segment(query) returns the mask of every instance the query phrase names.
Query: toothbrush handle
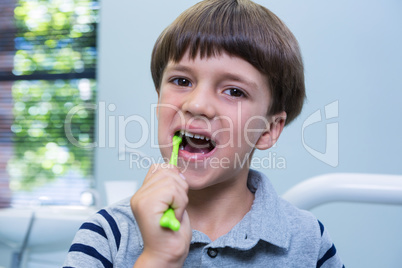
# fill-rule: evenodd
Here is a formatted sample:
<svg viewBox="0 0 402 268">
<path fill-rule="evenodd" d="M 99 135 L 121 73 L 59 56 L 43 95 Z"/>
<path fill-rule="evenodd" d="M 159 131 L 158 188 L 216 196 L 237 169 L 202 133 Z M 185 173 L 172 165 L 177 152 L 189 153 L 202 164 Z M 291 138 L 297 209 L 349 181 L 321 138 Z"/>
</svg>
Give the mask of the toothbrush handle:
<svg viewBox="0 0 402 268">
<path fill-rule="evenodd" d="M 180 228 L 180 222 L 176 219 L 175 214 L 173 208 L 169 207 L 164 213 L 160 220 L 160 226 L 167 228 L 169 228 L 173 231 L 178 231 Z"/>
<path fill-rule="evenodd" d="M 180 222 L 176 219 L 173 207 L 169 207 L 164 213 L 161 218 L 160 221 L 160 226 L 167 228 L 169 228 L 174 231 L 178 231 L 180 228 Z M 173 139 L 173 148 L 171 158 L 169 163 L 173 165 L 177 166 L 177 162 L 179 146 L 181 141 L 182 140 L 180 136 L 174 136 Z"/>
</svg>

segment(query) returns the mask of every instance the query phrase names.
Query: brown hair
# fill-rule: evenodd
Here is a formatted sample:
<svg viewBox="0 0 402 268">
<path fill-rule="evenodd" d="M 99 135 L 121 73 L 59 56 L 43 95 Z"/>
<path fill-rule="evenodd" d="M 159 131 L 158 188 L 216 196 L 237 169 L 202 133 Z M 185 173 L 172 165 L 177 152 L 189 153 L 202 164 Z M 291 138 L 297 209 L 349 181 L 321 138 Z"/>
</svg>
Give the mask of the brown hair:
<svg viewBox="0 0 402 268">
<path fill-rule="evenodd" d="M 194 59 L 199 52 L 201 57 L 210 57 L 225 52 L 231 55 L 237 56 L 247 61 L 267 77 L 272 99 L 272 103 L 267 114 L 272 115 L 283 111 L 287 113 L 286 124 L 290 123 L 301 111 L 305 96 L 304 73 L 302 58 L 297 40 L 283 22 L 274 14 L 266 8 L 248 0 L 206 0 L 198 3 L 185 11 L 169 26 L 162 32 L 155 44 L 152 55 L 151 66 L 152 75 L 156 90 L 159 91 L 163 72 L 169 61 L 179 62 L 188 48 L 190 57 Z"/>
</svg>

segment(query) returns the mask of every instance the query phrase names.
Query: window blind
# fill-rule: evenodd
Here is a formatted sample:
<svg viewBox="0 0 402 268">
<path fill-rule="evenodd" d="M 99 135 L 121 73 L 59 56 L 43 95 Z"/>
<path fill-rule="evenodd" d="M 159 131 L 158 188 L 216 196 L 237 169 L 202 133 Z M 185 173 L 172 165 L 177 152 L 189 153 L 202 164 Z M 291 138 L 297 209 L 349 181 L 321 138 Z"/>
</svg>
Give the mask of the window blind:
<svg viewBox="0 0 402 268">
<path fill-rule="evenodd" d="M 89 0 L 39 0 L 35 1 L 25 0 L 2 0 L 0 6 L 0 207 L 13 206 L 24 206 L 28 204 L 77 205 L 80 201 L 80 193 L 93 185 L 93 149 L 89 146 L 94 140 L 94 129 L 95 113 L 94 109 L 76 109 L 96 102 L 96 33 L 99 6 L 97 1 Z M 65 130 L 66 117 L 71 119 Z M 74 144 L 69 141 L 76 140 Z"/>
</svg>

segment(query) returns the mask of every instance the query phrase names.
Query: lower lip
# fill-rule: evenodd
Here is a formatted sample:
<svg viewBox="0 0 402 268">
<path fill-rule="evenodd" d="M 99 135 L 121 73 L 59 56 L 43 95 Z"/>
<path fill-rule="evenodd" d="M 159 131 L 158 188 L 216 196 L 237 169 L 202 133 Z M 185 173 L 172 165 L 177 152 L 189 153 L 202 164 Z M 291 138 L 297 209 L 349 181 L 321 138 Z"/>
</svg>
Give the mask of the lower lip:
<svg viewBox="0 0 402 268">
<path fill-rule="evenodd" d="M 211 157 L 214 153 L 216 149 L 215 147 L 214 149 L 209 152 L 205 154 L 197 153 L 191 153 L 184 150 L 179 150 L 178 156 L 182 159 L 187 162 L 191 162 L 204 161 Z"/>
</svg>

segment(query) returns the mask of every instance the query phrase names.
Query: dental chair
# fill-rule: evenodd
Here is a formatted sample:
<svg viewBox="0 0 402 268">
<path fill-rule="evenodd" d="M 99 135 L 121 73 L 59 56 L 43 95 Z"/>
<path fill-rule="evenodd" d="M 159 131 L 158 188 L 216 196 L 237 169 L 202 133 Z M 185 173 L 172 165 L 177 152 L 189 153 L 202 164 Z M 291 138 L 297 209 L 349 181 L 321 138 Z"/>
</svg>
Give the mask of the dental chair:
<svg viewBox="0 0 402 268">
<path fill-rule="evenodd" d="M 348 173 L 335 173 L 317 176 L 302 182 L 289 189 L 282 197 L 302 209 L 309 210 L 321 220 L 328 229 L 346 267 L 369 268 L 385 267 L 390 268 L 400 268 L 402 261 L 402 234 L 401 230 L 402 224 L 402 176 L 394 175 Z"/>
<path fill-rule="evenodd" d="M 402 205 L 402 176 L 394 175 L 371 174 L 353 173 L 333 173 L 317 176 L 302 182 L 293 187 L 282 196 L 283 198 L 301 209 L 310 210 L 320 205 L 335 202 L 355 202 L 364 203 L 385 204 Z"/>
</svg>

